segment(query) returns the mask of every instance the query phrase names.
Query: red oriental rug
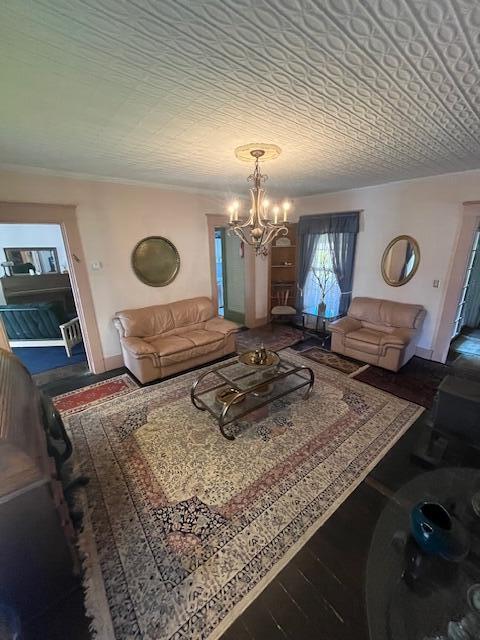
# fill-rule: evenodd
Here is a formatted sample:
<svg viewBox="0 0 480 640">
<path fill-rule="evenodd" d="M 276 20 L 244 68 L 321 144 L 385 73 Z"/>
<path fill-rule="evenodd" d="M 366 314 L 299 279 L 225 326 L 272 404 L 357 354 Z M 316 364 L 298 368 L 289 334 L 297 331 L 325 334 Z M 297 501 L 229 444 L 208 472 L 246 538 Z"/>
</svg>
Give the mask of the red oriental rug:
<svg viewBox="0 0 480 640">
<path fill-rule="evenodd" d="M 53 398 L 55 406 L 63 416 L 68 416 L 117 397 L 122 396 L 140 387 L 127 373 L 113 378 L 77 389 L 73 391 L 59 395 Z"/>
</svg>

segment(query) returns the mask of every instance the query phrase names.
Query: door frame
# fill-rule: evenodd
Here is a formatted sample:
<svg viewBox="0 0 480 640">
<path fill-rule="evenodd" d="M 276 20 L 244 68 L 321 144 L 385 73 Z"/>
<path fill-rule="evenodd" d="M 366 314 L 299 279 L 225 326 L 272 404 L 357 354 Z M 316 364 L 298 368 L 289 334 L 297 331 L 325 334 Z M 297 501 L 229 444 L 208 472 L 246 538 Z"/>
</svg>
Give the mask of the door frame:
<svg viewBox="0 0 480 640">
<path fill-rule="evenodd" d="M 244 294 L 245 298 L 244 303 L 245 325 L 250 328 L 256 326 L 255 321 L 255 253 L 252 247 L 245 245 L 244 260 L 244 273 L 245 277 Z M 215 228 L 221 227 L 227 229 L 229 228 L 227 216 L 218 214 L 206 214 L 210 260 L 212 301 L 218 301 L 218 290 L 216 280 L 215 245 Z"/>
<path fill-rule="evenodd" d="M 56 224 L 60 226 L 67 256 L 71 286 L 82 332 L 89 369 L 94 373 L 103 373 L 106 369 L 93 302 L 85 259 L 77 223 L 76 210 L 75 205 L 65 205 L 38 203 L 28 203 L 0 201 L 0 223 L 31 224 Z"/>
<path fill-rule="evenodd" d="M 464 284 L 465 275 L 476 231 L 480 222 L 480 201 L 463 202 L 461 217 L 458 230 L 454 253 L 451 260 L 446 290 L 434 337 L 432 360 L 445 362 L 450 348 L 452 328 L 455 320 L 459 298 Z"/>
</svg>

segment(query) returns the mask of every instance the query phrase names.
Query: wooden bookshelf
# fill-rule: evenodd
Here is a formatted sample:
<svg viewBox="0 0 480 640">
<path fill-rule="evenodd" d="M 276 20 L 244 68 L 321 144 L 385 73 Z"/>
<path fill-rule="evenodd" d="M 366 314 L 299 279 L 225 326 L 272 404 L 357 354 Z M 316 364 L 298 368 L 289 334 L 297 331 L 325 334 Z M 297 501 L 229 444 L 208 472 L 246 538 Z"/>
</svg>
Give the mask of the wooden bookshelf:
<svg viewBox="0 0 480 640">
<path fill-rule="evenodd" d="M 291 245 L 287 246 L 280 246 L 275 244 L 278 240 L 276 239 L 269 252 L 269 290 L 270 300 L 269 309 L 282 303 L 278 294 L 284 294 L 288 290 L 288 299 L 287 304 L 291 306 L 295 306 L 297 298 L 297 224 L 288 224 L 289 231 L 287 236 L 281 236 L 290 238 Z"/>
</svg>

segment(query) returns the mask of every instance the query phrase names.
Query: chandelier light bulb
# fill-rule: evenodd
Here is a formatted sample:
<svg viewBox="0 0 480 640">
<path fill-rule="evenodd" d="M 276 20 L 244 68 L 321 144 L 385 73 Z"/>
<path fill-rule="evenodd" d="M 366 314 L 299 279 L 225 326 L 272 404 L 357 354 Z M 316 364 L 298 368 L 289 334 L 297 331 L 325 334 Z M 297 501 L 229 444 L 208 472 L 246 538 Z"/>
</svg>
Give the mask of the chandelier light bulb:
<svg viewBox="0 0 480 640">
<path fill-rule="evenodd" d="M 278 217 L 280 209 L 279 209 L 278 205 L 275 205 L 272 210 L 274 218 L 274 224 L 277 224 L 278 222 Z"/>
</svg>

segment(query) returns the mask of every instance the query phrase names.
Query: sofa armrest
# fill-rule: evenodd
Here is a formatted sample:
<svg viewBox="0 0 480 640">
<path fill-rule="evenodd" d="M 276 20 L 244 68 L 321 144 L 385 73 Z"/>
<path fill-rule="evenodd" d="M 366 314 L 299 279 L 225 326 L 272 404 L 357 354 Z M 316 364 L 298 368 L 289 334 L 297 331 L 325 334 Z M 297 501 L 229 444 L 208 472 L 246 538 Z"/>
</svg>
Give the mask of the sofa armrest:
<svg viewBox="0 0 480 640">
<path fill-rule="evenodd" d="M 355 319 L 348 316 L 343 317 L 330 323 L 328 327 L 331 332 L 340 334 L 345 335 L 362 327 L 362 323 Z"/>
<path fill-rule="evenodd" d="M 125 349 L 133 355 L 138 357 L 147 355 L 156 354 L 155 349 L 149 343 L 138 337 L 121 337 L 121 343 Z"/>
<path fill-rule="evenodd" d="M 205 330 L 215 331 L 223 334 L 228 335 L 239 330 L 239 325 L 233 322 L 220 317 L 216 317 L 207 321 L 205 325 Z"/>
</svg>

